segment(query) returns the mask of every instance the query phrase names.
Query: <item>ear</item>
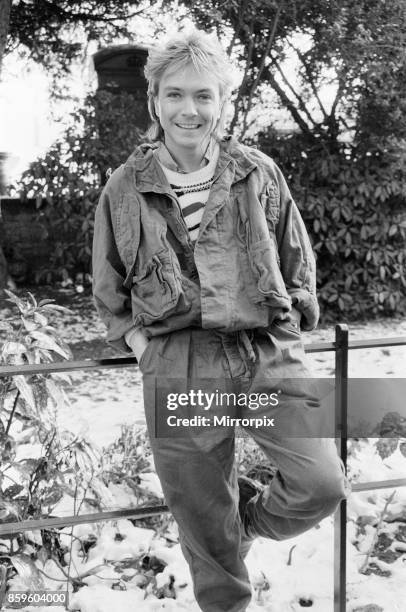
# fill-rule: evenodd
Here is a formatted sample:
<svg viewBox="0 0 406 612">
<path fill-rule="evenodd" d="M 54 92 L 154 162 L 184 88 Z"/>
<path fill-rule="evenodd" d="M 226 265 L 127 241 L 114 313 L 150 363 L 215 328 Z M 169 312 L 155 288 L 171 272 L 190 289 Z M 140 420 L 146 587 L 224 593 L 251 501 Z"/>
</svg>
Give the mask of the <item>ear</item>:
<svg viewBox="0 0 406 612">
<path fill-rule="evenodd" d="M 160 106 L 158 98 L 154 98 L 154 104 L 155 112 L 158 118 L 159 118 L 160 114 Z"/>
</svg>

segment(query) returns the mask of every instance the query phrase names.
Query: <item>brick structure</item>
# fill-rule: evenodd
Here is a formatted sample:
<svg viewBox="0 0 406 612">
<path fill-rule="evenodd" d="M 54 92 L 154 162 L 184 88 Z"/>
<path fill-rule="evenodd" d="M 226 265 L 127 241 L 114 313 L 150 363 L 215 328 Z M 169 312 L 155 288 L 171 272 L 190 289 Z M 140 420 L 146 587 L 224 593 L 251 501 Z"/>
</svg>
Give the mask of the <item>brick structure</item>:
<svg viewBox="0 0 406 612">
<path fill-rule="evenodd" d="M 16 198 L 0 197 L 0 244 L 2 245 L 4 254 L 8 263 L 8 272 L 17 283 L 32 283 L 35 279 L 35 274 L 49 259 L 49 253 L 52 246 L 48 238 L 48 233 L 45 226 L 41 221 L 41 215 L 38 219 L 38 212 L 35 199 L 29 199 L 23 202 Z"/>
<path fill-rule="evenodd" d="M 149 121 L 149 117 L 147 105 L 147 83 L 143 72 L 147 57 L 147 48 L 137 45 L 131 45 L 127 44 L 108 47 L 99 51 L 93 55 L 94 66 L 98 76 L 98 89 L 106 89 L 117 93 L 124 91 L 133 95 L 140 103 L 140 111 L 138 116 L 134 118 L 135 124 L 143 130 L 147 128 Z"/>
</svg>

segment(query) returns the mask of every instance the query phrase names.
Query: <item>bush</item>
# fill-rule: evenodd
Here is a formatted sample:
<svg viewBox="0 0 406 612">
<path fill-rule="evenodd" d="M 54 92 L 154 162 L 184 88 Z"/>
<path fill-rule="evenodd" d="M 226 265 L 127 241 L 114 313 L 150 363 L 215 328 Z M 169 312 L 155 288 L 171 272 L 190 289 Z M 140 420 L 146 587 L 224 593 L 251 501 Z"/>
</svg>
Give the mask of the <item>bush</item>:
<svg viewBox="0 0 406 612">
<path fill-rule="evenodd" d="M 97 483 L 100 458 L 90 444 L 68 432 L 59 430 L 57 424 L 57 411 L 66 401 L 62 383 L 70 380 L 66 374 L 54 372 L 29 375 L 13 375 L 0 377 L 0 523 L 43 518 L 52 515 L 64 495 L 73 498 L 76 512 L 87 501 L 100 508 Z M 38 303 L 31 293 L 26 300 L 6 291 L 19 312 L 2 321 L 0 327 L 5 340 L 0 349 L 0 365 L 5 366 L 33 365 L 52 362 L 55 355 L 64 358 L 72 357 L 70 350 L 47 320 L 50 315 L 69 310 L 46 299 Z M 32 559 L 52 559 L 61 567 L 66 566 L 63 549 L 55 531 L 51 529 L 9 536 L 9 546 L 3 543 L 0 567 L 4 579 L 17 580 L 20 589 L 29 591 L 44 587 L 43 578 Z"/>
<path fill-rule="evenodd" d="M 341 143 L 331 146 L 315 139 L 311 142 L 299 134 L 287 138 L 279 138 L 270 132 L 259 137 L 259 147 L 272 156 L 284 172 L 293 195 L 297 201 L 311 237 L 318 264 L 318 291 L 323 321 L 330 321 L 342 315 L 351 320 L 373 315 L 402 315 L 406 313 L 406 250 L 406 193 L 404 185 L 406 162 L 406 142 L 392 139 L 370 146 Z"/>
<path fill-rule="evenodd" d="M 30 375 L 8 375 L 0 377 L 0 524 L 60 515 L 66 511 L 66 504 L 73 507 L 73 514 L 109 508 L 116 500 L 109 487 L 115 484 L 119 495 L 122 488 L 131 493 L 131 505 L 153 505 L 162 501 L 157 493 L 151 490 L 151 452 L 144 433 L 123 425 L 121 437 L 102 453 L 79 435 L 60 430 L 57 424 L 58 411 L 68 402 L 63 388 L 71 379 L 64 372 L 42 373 Z M 101 569 L 99 565 L 81 574 L 72 562 L 72 555 L 80 552 L 85 558 L 89 548 L 95 544 L 96 538 L 92 529 L 82 529 L 80 537 L 74 534 L 73 528 L 44 528 L 0 537 L 0 609 L 7 588 L 12 591 L 65 590 L 82 586 L 84 577 L 95 574 Z M 52 362 L 55 358 L 72 358 L 70 349 L 49 323 L 49 317 L 60 312 L 72 312 L 48 299 L 38 302 L 30 292 L 25 300 L 6 290 L 10 300 L 19 311 L 0 321 L 0 366 L 38 365 Z M 145 519 L 144 524 L 165 532 L 172 519 L 169 515 L 160 515 L 152 519 Z"/>
<path fill-rule="evenodd" d="M 90 280 L 93 227 L 94 214 L 102 186 L 105 182 L 109 169 L 114 169 L 123 163 L 140 140 L 140 130 L 136 127 L 134 118 L 141 113 L 140 102 L 131 95 L 124 92 L 118 94 L 102 90 L 87 97 L 83 107 L 71 114 L 71 123 L 61 139 L 56 142 L 44 156 L 33 162 L 24 174 L 18 187 L 21 197 L 35 197 L 42 213 L 41 222 L 45 224 L 53 247 L 47 268 L 37 272 L 36 282 L 44 281 L 49 283 L 54 279 L 65 280 L 79 274 Z"/>
</svg>

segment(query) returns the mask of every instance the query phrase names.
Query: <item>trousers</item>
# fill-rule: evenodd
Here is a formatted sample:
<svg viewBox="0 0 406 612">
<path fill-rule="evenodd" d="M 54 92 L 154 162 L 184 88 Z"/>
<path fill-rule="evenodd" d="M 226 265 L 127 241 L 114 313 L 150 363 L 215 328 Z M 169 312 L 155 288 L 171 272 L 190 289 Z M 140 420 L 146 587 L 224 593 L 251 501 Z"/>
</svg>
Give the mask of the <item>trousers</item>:
<svg viewBox="0 0 406 612">
<path fill-rule="evenodd" d="M 215 410 L 223 415 L 230 409 L 242 419 L 243 428 L 256 442 L 277 470 L 270 484 L 248 504 L 246 509 L 250 535 L 282 540 L 301 534 L 335 511 L 340 501 L 348 496 L 350 487 L 333 439 L 315 436 L 322 409 L 309 384 L 311 378 L 300 333 L 289 321 L 278 321 L 269 329 L 256 329 L 242 335 L 238 332 L 228 334 L 196 328 L 189 328 L 152 338 L 142 356 L 139 366 L 142 373 L 145 414 L 157 474 L 160 479 L 166 502 L 178 525 L 182 551 L 189 565 L 196 599 L 203 612 L 244 612 L 251 601 L 251 589 L 244 559 L 244 533 L 238 509 L 239 495 L 234 453 L 235 437 L 233 425 L 220 427 L 189 427 L 158 429 L 167 416 L 182 418 L 197 411 L 213 418 Z M 254 411 L 247 401 L 229 406 L 191 407 L 185 400 L 197 386 L 206 391 L 233 391 L 236 397 L 257 398 L 259 394 L 278 393 L 279 405 L 257 406 Z M 288 429 L 271 428 L 264 416 L 287 423 L 300 420 L 300 435 L 291 436 Z M 169 410 L 166 398 L 170 392 L 172 398 L 183 392 L 183 400 L 177 408 Z M 253 415 L 257 420 L 251 424 Z"/>
</svg>

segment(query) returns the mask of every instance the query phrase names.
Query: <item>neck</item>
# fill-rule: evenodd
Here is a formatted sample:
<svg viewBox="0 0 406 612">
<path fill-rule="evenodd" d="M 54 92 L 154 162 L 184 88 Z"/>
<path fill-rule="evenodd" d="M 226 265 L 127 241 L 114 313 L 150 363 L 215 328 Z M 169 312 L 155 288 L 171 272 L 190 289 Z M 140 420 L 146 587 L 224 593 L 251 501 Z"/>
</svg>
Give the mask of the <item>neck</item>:
<svg viewBox="0 0 406 612">
<path fill-rule="evenodd" d="M 204 145 L 196 149 L 186 149 L 176 148 L 164 141 L 166 147 L 174 160 L 180 169 L 185 172 L 192 172 L 197 170 L 202 167 L 202 163 L 210 143 L 210 137 L 208 142 L 203 144 Z"/>
</svg>

